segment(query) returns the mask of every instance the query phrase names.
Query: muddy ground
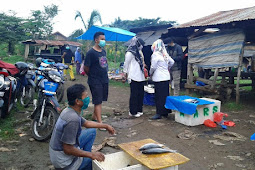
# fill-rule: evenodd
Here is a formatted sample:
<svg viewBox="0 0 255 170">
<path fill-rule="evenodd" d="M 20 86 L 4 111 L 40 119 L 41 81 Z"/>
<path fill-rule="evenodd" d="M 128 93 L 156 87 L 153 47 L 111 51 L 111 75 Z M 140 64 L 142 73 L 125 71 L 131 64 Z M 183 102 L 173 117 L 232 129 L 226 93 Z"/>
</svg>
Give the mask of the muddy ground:
<svg viewBox="0 0 255 170">
<path fill-rule="evenodd" d="M 144 106 L 144 115 L 136 119 L 129 119 L 128 113 L 129 87 L 110 86 L 109 93 L 109 101 L 103 104 L 103 111 L 104 117 L 103 121 L 113 125 L 117 131 L 116 142 L 117 144 L 150 138 L 164 144 L 172 149 L 176 149 L 180 153 L 189 158 L 189 162 L 183 165 L 179 165 L 179 169 L 184 170 L 229 169 L 233 170 L 238 169 L 255 169 L 255 143 L 248 138 L 255 132 L 255 106 L 251 102 L 247 103 L 242 111 L 229 111 L 222 107 L 222 111 L 229 114 L 228 120 L 235 121 L 236 127 L 229 127 L 226 131 L 219 127 L 215 128 L 208 128 L 203 125 L 192 127 L 185 126 L 174 121 L 174 116 L 172 113 L 167 119 L 163 119 L 156 121 L 150 121 L 149 119 L 155 112 L 155 107 L 149 106 Z M 29 109 L 25 112 L 18 112 L 14 114 L 17 120 L 16 127 L 16 133 L 21 136 L 14 140 L 8 141 L 0 140 L 0 147 L 2 150 L 0 153 L 0 169 L 9 170 L 17 169 L 22 170 L 32 169 L 41 170 L 53 169 L 49 158 L 48 149 L 49 141 L 45 142 L 37 142 L 32 139 L 30 128 L 30 120 L 26 118 L 29 113 Z M 238 140 L 226 140 L 215 138 L 215 135 L 221 135 L 225 132 L 234 132 L 243 136 Z M 98 131 L 95 144 L 100 144 L 105 138 L 110 136 L 106 131 Z M 82 83 L 86 84 L 86 78 L 80 75 L 75 82 L 67 81 L 65 86 L 67 87 L 75 83 Z M 100 150 L 105 154 L 116 152 L 121 150 L 107 146 Z M 182 139 L 177 136 L 185 131 L 191 133 L 190 139 Z M 86 114 L 92 113 L 93 107 L 91 104 Z M 113 110 L 121 112 L 121 115 L 115 115 Z"/>
</svg>

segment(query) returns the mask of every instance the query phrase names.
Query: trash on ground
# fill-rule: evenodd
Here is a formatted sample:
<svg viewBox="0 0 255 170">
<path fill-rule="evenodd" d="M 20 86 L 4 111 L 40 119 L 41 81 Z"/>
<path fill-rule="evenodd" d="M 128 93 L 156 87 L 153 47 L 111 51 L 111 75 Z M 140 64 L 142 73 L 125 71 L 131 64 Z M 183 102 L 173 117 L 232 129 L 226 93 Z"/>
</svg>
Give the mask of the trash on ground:
<svg viewBox="0 0 255 170">
<path fill-rule="evenodd" d="M 0 147 L 0 152 L 8 152 L 17 151 L 17 149 L 11 149 L 4 147 Z"/>
<path fill-rule="evenodd" d="M 241 161 L 245 159 L 239 156 L 232 156 L 228 155 L 227 158 L 232 159 L 230 160 Z"/>
<path fill-rule="evenodd" d="M 116 148 L 118 147 L 116 143 L 115 144 L 116 140 L 116 137 L 106 137 L 101 144 L 97 145 L 93 145 L 92 148 L 92 152 L 96 152 L 102 149 L 103 147 L 108 146 L 115 148 Z"/>
<path fill-rule="evenodd" d="M 208 119 L 204 121 L 204 124 L 205 126 L 214 128 L 217 127 L 217 124 L 212 121 L 213 120 Z"/>
<path fill-rule="evenodd" d="M 224 132 L 221 134 L 217 134 L 213 136 L 215 138 L 227 141 L 235 141 L 233 140 L 245 141 L 247 138 L 244 136 L 234 132 Z"/>
<path fill-rule="evenodd" d="M 209 140 L 209 142 L 215 145 L 219 146 L 223 146 L 226 145 L 222 143 L 217 140 Z"/>
<path fill-rule="evenodd" d="M 255 132 L 250 138 L 251 141 L 255 141 Z"/>
<path fill-rule="evenodd" d="M 197 135 L 193 132 L 189 130 L 185 130 L 185 131 L 177 135 L 178 138 L 187 140 L 191 139 L 195 139 L 195 138 Z"/>
</svg>

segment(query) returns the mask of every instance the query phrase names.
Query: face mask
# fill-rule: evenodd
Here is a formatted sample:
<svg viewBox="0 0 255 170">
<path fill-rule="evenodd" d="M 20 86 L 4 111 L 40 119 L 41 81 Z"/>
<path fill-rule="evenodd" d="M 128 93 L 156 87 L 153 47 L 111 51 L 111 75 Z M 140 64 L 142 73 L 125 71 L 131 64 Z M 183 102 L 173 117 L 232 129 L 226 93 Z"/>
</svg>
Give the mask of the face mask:
<svg viewBox="0 0 255 170">
<path fill-rule="evenodd" d="M 90 97 L 89 96 L 83 99 L 78 99 L 81 100 L 83 103 L 82 110 L 83 110 L 87 109 L 90 102 Z"/>
<path fill-rule="evenodd" d="M 69 47 L 68 45 L 66 48 L 67 50 L 71 48 Z"/>
<path fill-rule="evenodd" d="M 102 48 L 105 46 L 106 42 L 105 40 L 100 40 L 100 41 L 98 45 Z"/>
</svg>

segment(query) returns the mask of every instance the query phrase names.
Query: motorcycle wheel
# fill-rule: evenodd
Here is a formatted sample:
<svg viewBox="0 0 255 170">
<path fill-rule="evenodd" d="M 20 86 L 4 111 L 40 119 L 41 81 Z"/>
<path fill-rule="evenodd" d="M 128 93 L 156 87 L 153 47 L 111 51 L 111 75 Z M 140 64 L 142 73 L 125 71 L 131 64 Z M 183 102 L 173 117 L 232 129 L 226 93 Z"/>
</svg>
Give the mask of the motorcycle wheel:
<svg viewBox="0 0 255 170">
<path fill-rule="evenodd" d="M 6 106 L 4 106 L 0 108 L 0 118 L 5 118 L 7 116 L 8 112 L 8 107 Z"/>
<path fill-rule="evenodd" d="M 64 84 L 61 83 L 58 88 L 56 94 L 57 99 L 59 103 L 61 102 L 64 96 Z"/>
<path fill-rule="evenodd" d="M 20 100 L 22 106 L 27 107 L 28 107 L 28 106 L 31 102 L 32 101 L 34 96 L 35 90 L 31 85 L 27 85 L 25 88 L 25 95 L 24 97 L 22 93 Z"/>
<path fill-rule="evenodd" d="M 56 122 L 59 116 L 59 115 L 54 108 L 50 106 L 46 106 L 44 111 L 43 122 L 39 127 L 39 121 L 41 110 L 40 110 L 37 112 L 35 117 L 32 122 L 31 126 L 32 130 L 32 134 L 35 139 L 39 141 L 44 141 L 50 138 Z"/>
</svg>

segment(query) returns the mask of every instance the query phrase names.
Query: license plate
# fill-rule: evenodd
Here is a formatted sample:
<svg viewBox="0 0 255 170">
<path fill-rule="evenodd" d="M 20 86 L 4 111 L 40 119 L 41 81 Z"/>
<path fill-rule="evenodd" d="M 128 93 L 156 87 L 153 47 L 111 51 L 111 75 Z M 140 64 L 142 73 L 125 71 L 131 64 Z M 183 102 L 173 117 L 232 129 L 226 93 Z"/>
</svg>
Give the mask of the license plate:
<svg viewBox="0 0 255 170">
<path fill-rule="evenodd" d="M 0 92 L 0 97 L 3 97 L 5 92 Z"/>
</svg>

